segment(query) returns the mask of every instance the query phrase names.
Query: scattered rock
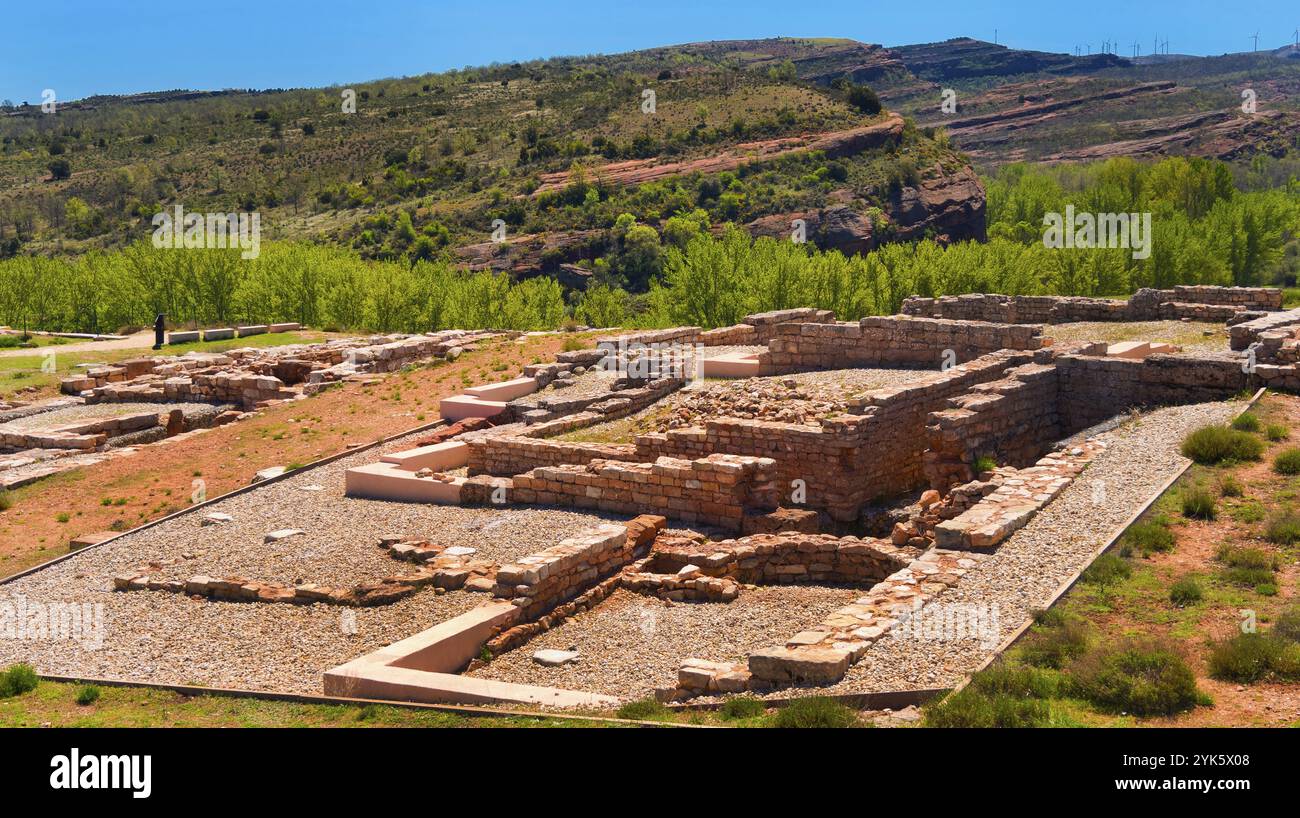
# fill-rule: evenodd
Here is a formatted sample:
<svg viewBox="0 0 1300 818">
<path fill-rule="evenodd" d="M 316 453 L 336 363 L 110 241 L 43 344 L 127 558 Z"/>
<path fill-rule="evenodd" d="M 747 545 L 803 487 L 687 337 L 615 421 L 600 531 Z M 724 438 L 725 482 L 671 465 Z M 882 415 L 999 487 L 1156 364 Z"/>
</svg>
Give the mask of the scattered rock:
<svg viewBox="0 0 1300 818">
<path fill-rule="evenodd" d="M 580 654 L 576 651 L 570 651 L 550 649 L 542 649 L 533 653 L 532 657 L 535 662 L 544 666 L 552 667 L 577 662 Z"/>
</svg>

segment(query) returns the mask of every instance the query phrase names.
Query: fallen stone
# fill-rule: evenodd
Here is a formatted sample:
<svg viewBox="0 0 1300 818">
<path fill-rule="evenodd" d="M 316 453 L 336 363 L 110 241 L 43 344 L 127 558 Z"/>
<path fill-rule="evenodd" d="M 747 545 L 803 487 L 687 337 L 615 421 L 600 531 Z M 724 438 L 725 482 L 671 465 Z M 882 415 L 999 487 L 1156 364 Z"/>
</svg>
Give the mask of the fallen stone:
<svg viewBox="0 0 1300 818">
<path fill-rule="evenodd" d="M 532 657 L 534 661 L 544 666 L 552 667 L 577 662 L 580 654 L 576 651 L 570 651 L 551 649 L 543 649 L 533 653 Z"/>
<path fill-rule="evenodd" d="M 264 543 L 273 543 L 287 538 L 292 536 L 305 534 L 305 531 L 296 529 L 281 529 L 267 533 L 264 538 Z"/>
<path fill-rule="evenodd" d="M 201 524 L 203 526 L 217 525 L 232 521 L 233 517 L 228 514 L 216 512 L 207 515 L 202 519 Z"/>
<path fill-rule="evenodd" d="M 282 466 L 275 466 L 260 470 L 255 474 L 251 481 L 252 485 L 258 483 L 278 477 L 282 475 L 286 472 L 286 467 Z"/>
</svg>

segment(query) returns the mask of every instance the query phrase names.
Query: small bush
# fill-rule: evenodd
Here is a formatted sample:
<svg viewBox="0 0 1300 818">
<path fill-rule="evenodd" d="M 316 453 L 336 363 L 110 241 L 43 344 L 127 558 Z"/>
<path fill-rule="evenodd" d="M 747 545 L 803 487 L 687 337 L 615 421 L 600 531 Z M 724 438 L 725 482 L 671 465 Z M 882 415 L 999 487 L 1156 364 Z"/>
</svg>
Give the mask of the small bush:
<svg viewBox="0 0 1300 818">
<path fill-rule="evenodd" d="M 1261 426 L 1261 424 L 1257 416 L 1250 412 L 1246 412 L 1234 419 L 1231 424 L 1232 429 L 1244 432 L 1258 432 Z"/>
<path fill-rule="evenodd" d="M 1181 607 L 1199 601 L 1203 598 L 1203 591 L 1199 583 L 1194 577 L 1184 576 L 1175 582 L 1171 587 L 1169 597 L 1172 603 Z"/>
<path fill-rule="evenodd" d="M 985 455 L 976 458 L 973 464 L 972 469 L 977 475 L 981 473 L 993 471 L 997 468 L 997 462 L 993 457 Z"/>
<path fill-rule="evenodd" d="M 1213 465 L 1226 462 L 1235 462 L 1259 459 L 1263 452 L 1264 446 L 1262 441 L 1248 433 L 1220 426 L 1206 426 L 1192 432 L 1184 439 L 1181 449 L 1182 453 L 1201 465 Z"/>
<path fill-rule="evenodd" d="M 1088 634 L 1086 624 L 1076 617 L 1067 617 L 1062 614 L 1048 616 L 1040 614 L 1036 619 L 1036 625 L 1021 643 L 1018 650 L 1019 655 L 1024 662 L 1032 666 L 1059 669 L 1086 651 L 1088 643 Z"/>
<path fill-rule="evenodd" d="M 1171 550 L 1175 544 L 1175 537 L 1168 527 L 1158 522 L 1140 521 L 1131 526 L 1124 536 L 1124 542 L 1135 550 L 1147 555 L 1153 552 L 1163 552 Z"/>
<path fill-rule="evenodd" d="M 813 696 L 795 699 L 785 706 L 779 709 L 774 720 L 774 726 L 781 728 L 842 728 L 855 726 L 858 719 L 857 714 L 851 709 L 829 697 Z"/>
<path fill-rule="evenodd" d="M 1202 487 L 1197 486 L 1185 490 L 1182 495 L 1182 513 L 1186 518 L 1202 520 L 1214 520 L 1217 514 L 1216 502 L 1214 496 L 1208 491 Z"/>
<path fill-rule="evenodd" d="M 1300 516 L 1293 512 L 1282 512 L 1271 518 L 1265 532 L 1266 539 L 1272 543 L 1283 545 L 1289 545 L 1300 542 Z"/>
<path fill-rule="evenodd" d="M 1269 424 L 1266 429 L 1265 434 L 1268 440 L 1272 442 L 1279 442 L 1289 438 L 1289 431 L 1285 426 L 1278 424 Z"/>
<path fill-rule="evenodd" d="M 367 704 L 359 709 L 356 717 L 358 721 L 372 721 L 379 717 L 380 713 L 379 705 L 374 704 Z"/>
<path fill-rule="evenodd" d="M 1283 612 L 1277 619 L 1271 630 L 1272 635 L 1290 642 L 1300 643 L 1300 606 L 1292 606 Z"/>
<path fill-rule="evenodd" d="M 616 712 L 617 718 L 632 720 L 657 720 L 665 718 L 671 713 L 664 705 L 654 699 L 643 699 L 623 704 Z"/>
<path fill-rule="evenodd" d="M 1070 672 L 1074 692 L 1100 709 L 1143 716 L 1170 715 L 1195 707 L 1201 696 L 1195 684 L 1195 676 L 1181 656 L 1169 647 L 1152 642 L 1131 641 L 1094 650 L 1071 665 Z"/>
<path fill-rule="evenodd" d="M 36 688 L 40 679 L 31 664 L 19 663 L 11 666 L 0 674 L 0 699 L 23 694 Z"/>
<path fill-rule="evenodd" d="M 1278 592 L 1277 584 L 1273 581 L 1257 583 L 1254 588 L 1254 592 L 1262 596 L 1276 596 Z"/>
<path fill-rule="evenodd" d="M 77 704 L 83 706 L 87 706 L 97 701 L 100 697 L 101 693 L 100 688 L 94 685 L 83 685 L 78 688 L 75 699 Z"/>
<path fill-rule="evenodd" d="M 14 501 L 10 492 L 4 489 L 0 489 L 0 512 L 6 511 L 13 507 Z"/>
<path fill-rule="evenodd" d="M 1106 587 L 1127 579 L 1131 576 L 1132 570 L 1128 562 L 1118 555 L 1107 553 L 1098 557 L 1083 573 L 1081 577 L 1082 581 L 1099 586 Z"/>
<path fill-rule="evenodd" d="M 1223 572 L 1222 576 L 1225 581 L 1238 586 L 1250 588 L 1257 588 L 1258 586 L 1271 584 L 1274 578 L 1271 570 L 1253 568 L 1238 567 L 1230 568 Z"/>
<path fill-rule="evenodd" d="M 1049 724 L 1050 710 L 1048 703 L 1040 699 L 1020 697 L 1008 694 L 988 694 L 978 689 L 972 684 L 959 692 L 945 697 L 939 702 L 923 709 L 924 726 L 942 728 L 995 728 L 1040 727 Z"/>
<path fill-rule="evenodd" d="M 739 696 L 730 699 L 724 703 L 720 710 L 720 716 L 724 721 L 728 721 L 755 718 L 764 714 L 766 709 L 765 703 L 761 699 L 751 696 Z"/>
<path fill-rule="evenodd" d="M 1012 696 L 1045 699 L 1051 698 L 1057 694 L 1058 683 L 1055 676 L 1031 667 L 1017 667 L 1002 663 L 998 663 L 973 676 L 970 684 L 983 693 L 991 695 L 1004 694 Z"/>
<path fill-rule="evenodd" d="M 1293 475 L 1300 474 L 1300 448 L 1292 447 L 1279 453 L 1275 458 L 1273 464 L 1274 471 L 1280 474 L 1287 475 Z"/>
<path fill-rule="evenodd" d="M 1226 474 L 1219 479 L 1218 488 L 1220 496 L 1225 497 L 1242 497 L 1244 494 L 1244 489 L 1241 483 L 1234 475 Z"/>
<path fill-rule="evenodd" d="M 1300 645 L 1278 637 L 1272 633 L 1257 633 L 1240 633 L 1229 639 L 1215 643 L 1211 650 L 1208 661 L 1211 676 L 1221 680 L 1241 682 L 1253 682 L 1268 678 L 1287 680 L 1300 678 Z"/>
<path fill-rule="evenodd" d="M 1244 547 L 1238 547 L 1223 545 L 1218 550 L 1216 554 L 1217 559 L 1232 568 L 1258 569 L 1272 571 L 1276 570 L 1278 565 L 1277 555 L 1260 548 Z"/>
</svg>

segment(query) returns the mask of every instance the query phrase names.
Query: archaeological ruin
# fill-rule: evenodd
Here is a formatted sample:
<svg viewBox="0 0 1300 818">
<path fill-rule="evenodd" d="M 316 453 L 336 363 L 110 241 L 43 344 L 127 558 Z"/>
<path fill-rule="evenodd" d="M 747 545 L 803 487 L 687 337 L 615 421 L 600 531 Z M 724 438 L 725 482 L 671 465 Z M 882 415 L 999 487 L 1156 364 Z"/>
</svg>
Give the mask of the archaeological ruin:
<svg viewBox="0 0 1300 818">
<path fill-rule="evenodd" d="M 957 684 L 1092 560 L 1098 548 L 1182 467 L 1176 441 L 1195 426 L 1226 421 L 1239 410 L 1232 402 L 1262 387 L 1300 392 L 1300 310 L 1282 310 L 1281 291 L 1263 288 L 1178 287 L 1141 291 L 1128 299 L 983 295 L 906 299 L 899 315 L 840 321 L 824 310 L 794 309 L 748 316 L 736 326 L 615 333 L 442 400 L 438 425 L 279 476 L 108 540 L 7 582 L 0 593 L 42 600 L 79 589 L 104 600 L 117 626 L 171 634 L 151 641 L 110 633 L 102 650 L 43 644 L 32 659 L 50 671 L 380 699 L 596 708 L 651 694 L 666 702 L 705 702 L 743 691 L 775 698 L 801 688 L 850 695 L 932 692 Z M 134 361 L 66 380 L 63 391 L 86 404 L 217 405 L 237 416 L 273 401 L 304 400 L 333 382 L 383 373 L 509 333 L 444 333 Z M 0 442 L 11 449 L 102 448 L 116 435 L 157 427 L 184 430 L 186 418 L 152 410 L 34 431 L 0 427 Z M 915 624 L 958 605 L 985 628 L 941 661 Z M 1124 324 L 1131 340 L 1099 341 L 1107 324 Z M 1057 517 L 1088 520 L 1064 538 Z"/>
</svg>

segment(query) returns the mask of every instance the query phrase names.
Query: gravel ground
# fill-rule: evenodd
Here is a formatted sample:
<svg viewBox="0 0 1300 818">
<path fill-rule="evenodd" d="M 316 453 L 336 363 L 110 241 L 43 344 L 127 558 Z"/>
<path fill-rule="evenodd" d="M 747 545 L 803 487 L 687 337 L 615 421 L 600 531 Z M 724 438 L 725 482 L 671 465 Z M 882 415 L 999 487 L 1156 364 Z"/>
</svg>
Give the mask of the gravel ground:
<svg viewBox="0 0 1300 818">
<path fill-rule="evenodd" d="M 512 402 L 517 405 L 536 408 L 544 399 L 561 399 L 566 400 L 589 397 L 595 397 L 603 394 L 611 389 L 616 379 L 606 372 L 592 369 L 568 380 L 557 379 L 539 391 L 521 397 Z"/>
<path fill-rule="evenodd" d="M 129 402 L 125 403 L 111 403 L 89 404 L 68 407 L 12 420 L 0 425 L 0 431 L 27 431 L 49 429 L 80 421 L 153 413 L 165 413 L 177 408 L 182 409 L 187 416 L 212 410 L 212 405 L 204 403 L 167 403 Z"/>
<path fill-rule="evenodd" d="M 1176 344 L 1186 350 L 1204 351 L 1214 349 L 1228 350 L 1228 335 L 1226 325 L 1165 320 L 1161 321 L 1129 322 L 1077 322 L 1045 326 L 1044 335 L 1054 339 L 1056 345 L 1063 347 L 1085 342 L 1102 341 L 1113 343 L 1132 340 L 1159 341 Z"/>
<path fill-rule="evenodd" d="M 180 580 L 199 573 L 290 583 L 301 579 L 326 584 L 352 584 L 398 572 L 404 567 L 376 546 L 378 536 L 393 533 L 479 548 L 478 556 L 499 561 L 539 551 L 606 518 L 592 514 L 550 509 L 468 509 L 343 498 L 344 469 L 377 460 L 380 450 L 368 450 L 163 523 L 0 586 L 0 603 L 103 603 L 106 627 L 102 649 L 88 650 L 69 640 L 24 641 L 0 638 L 0 666 L 28 660 L 43 672 L 319 692 L 322 671 L 407 636 L 485 601 L 485 595 L 456 592 L 436 597 L 431 589 L 389 606 L 355 610 L 358 634 L 346 635 L 339 625 L 343 610 L 335 606 L 196 602 L 182 596 L 159 592 L 113 592 L 112 576 L 144 562 L 195 554 L 169 570 Z M 284 528 L 301 528 L 307 534 L 264 545 L 265 533 Z M 202 516 L 215 511 L 233 515 L 230 523 L 201 528 Z M 389 452 L 410 447 L 417 434 L 384 446 Z"/>
<path fill-rule="evenodd" d="M 931 374 L 936 370 L 853 368 L 734 380 L 708 380 L 703 387 L 678 391 L 628 417 L 566 433 L 556 439 L 571 441 L 631 442 L 636 435 L 696 425 L 709 418 L 724 417 L 749 418 L 792 423 L 816 423 L 818 419 L 844 411 L 847 400 L 872 390 L 903 385 Z"/>
<path fill-rule="evenodd" d="M 590 691 L 627 699 L 648 698 L 656 687 L 674 684 L 681 661 L 690 657 L 719 661 L 740 661 L 752 650 L 774 644 L 822 620 L 825 616 L 862 595 L 860 589 L 807 586 L 767 586 L 746 590 L 732 603 L 668 603 L 624 590 L 617 590 L 593 610 L 577 616 L 497 658 L 469 675 L 513 682 Z M 545 648 L 578 650 L 582 656 L 577 663 L 558 667 L 544 667 L 531 660 L 533 652 Z"/>
<path fill-rule="evenodd" d="M 1213 403 L 1158 409 L 1101 436 L 1110 446 L 1059 496 L 1022 529 L 1000 545 L 995 554 L 938 601 L 997 606 L 999 633 L 991 646 L 974 639 L 931 641 L 885 638 L 875 645 L 838 685 L 820 689 L 833 694 L 952 686 L 979 665 L 996 647 L 1048 600 L 1060 585 L 1087 562 L 1103 541 L 1146 501 L 1186 462 L 1177 451 L 1184 435 L 1206 423 L 1223 422 L 1242 408 L 1239 403 Z"/>
</svg>

